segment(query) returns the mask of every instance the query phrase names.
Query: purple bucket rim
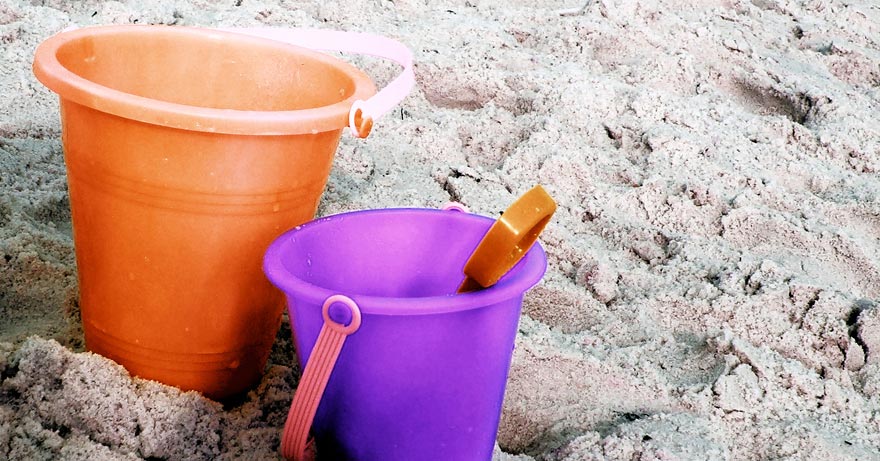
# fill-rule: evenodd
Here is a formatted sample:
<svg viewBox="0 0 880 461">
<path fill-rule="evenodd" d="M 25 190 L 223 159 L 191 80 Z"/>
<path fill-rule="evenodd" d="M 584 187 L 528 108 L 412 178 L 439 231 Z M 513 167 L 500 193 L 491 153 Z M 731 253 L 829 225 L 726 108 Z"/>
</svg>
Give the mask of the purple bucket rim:
<svg viewBox="0 0 880 461">
<path fill-rule="evenodd" d="M 518 264 L 496 284 L 490 288 L 463 294 L 419 297 L 395 297 L 373 296 L 328 289 L 305 281 L 293 275 L 285 268 L 281 258 L 281 249 L 293 236 L 309 228 L 349 216 L 370 214 L 451 213 L 464 219 L 483 220 L 489 225 L 496 220 L 485 216 L 464 212 L 426 208 L 382 208 L 351 211 L 318 218 L 284 232 L 269 245 L 264 256 L 263 269 L 270 282 L 287 294 L 293 293 L 297 296 L 315 304 L 321 304 L 332 295 L 341 294 L 347 296 L 355 301 L 362 313 L 377 315 L 426 315 L 465 311 L 499 303 L 521 296 L 542 279 L 547 267 L 546 253 L 537 241 Z"/>
</svg>

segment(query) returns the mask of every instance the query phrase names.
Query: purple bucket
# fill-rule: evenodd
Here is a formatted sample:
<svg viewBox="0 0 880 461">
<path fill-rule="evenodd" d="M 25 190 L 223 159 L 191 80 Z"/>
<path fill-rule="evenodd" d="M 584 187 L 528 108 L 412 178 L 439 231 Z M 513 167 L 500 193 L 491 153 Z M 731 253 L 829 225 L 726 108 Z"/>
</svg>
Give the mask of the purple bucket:
<svg viewBox="0 0 880 461">
<path fill-rule="evenodd" d="M 493 287 L 472 293 L 453 295 L 463 279 L 462 267 L 494 220 L 486 217 L 454 211 L 426 209 L 385 209 L 347 213 L 318 219 L 283 234 L 269 247 L 263 265 L 268 278 L 286 294 L 299 363 L 304 370 L 323 324 L 322 305 L 330 296 L 341 294 L 355 300 L 361 312 L 362 326 L 345 341 L 322 397 L 312 427 L 317 444 L 318 459 L 340 461 L 466 461 L 491 460 L 524 292 L 541 280 L 546 268 L 546 255 L 536 243 L 523 259 Z M 346 324 L 349 319 L 333 319 Z"/>
</svg>

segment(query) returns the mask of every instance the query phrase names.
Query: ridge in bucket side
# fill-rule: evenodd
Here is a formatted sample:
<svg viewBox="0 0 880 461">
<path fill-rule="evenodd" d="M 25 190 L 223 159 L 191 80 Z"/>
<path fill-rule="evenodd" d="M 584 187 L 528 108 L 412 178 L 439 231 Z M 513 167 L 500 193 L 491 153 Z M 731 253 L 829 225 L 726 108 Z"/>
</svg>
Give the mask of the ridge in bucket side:
<svg viewBox="0 0 880 461">
<path fill-rule="evenodd" d="M 221 399 L 246 391 L 260 378 L 281 320 L 285 299 L 262 274 L 261 260 L 267 246 L 279 234 L 314 217 L 344 127 L 362 128 L 373 119 L 358 110 L 359 124 L 355 127 L 353 106 L 374 96 L 377 90 L 366 74 L 334 57 L 287 43 L 225 31 L 174 26 L 126 26 L 91 27 L 66 31 L 46 39 L 37 49 L 33 68 L 38 80 L 59 95 L 65 161 L 67 170 L 84 335 L 87 349 L 117 361 L 135 375 Z"/>
</svg>

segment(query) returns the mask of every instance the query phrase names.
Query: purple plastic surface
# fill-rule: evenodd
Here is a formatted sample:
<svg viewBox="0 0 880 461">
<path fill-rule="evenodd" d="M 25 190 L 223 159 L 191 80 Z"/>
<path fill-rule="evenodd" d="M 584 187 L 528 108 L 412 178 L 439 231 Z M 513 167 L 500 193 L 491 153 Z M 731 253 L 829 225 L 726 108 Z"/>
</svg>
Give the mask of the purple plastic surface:
<svg viewBox="0 0 880 461">
<path fill-rule="evenodd" d="M 546 270 L 546 255 L 537 243 L 517 265 L 492 288 L 455 296 L 466 260 L 494 220 L 477 215 L 429 209 L 383 209 L 342 214 L 316 220 L 281 235 L 268 250 L 263 265 L 268 278 L 286 293 L 298 358 L 303 370 L 322 326 L 321 305 L 330 295 L 343 294 L 355 300 L 363 315 L 360 329 L 347 338 L 321 401 L 312 428 L 317 441 L 319 461 L 478 461 L 491 459 L 524 292 L 538 282 Z"/>
</svg>

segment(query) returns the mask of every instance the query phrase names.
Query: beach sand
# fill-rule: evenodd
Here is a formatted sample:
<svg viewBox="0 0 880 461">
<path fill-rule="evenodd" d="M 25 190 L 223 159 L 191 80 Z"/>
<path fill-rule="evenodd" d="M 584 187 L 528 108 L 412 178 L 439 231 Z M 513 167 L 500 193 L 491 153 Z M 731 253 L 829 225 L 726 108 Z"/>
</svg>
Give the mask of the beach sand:
<svg viewBox="0 0 880 461">
<path fill-rule="evenodd" d="M 298 379 L 287 323 L 281 328 L 263 381 L 241 401 L 226 405 L 135 377 L 107 359 L 84 351 L 78 315 L 76 271 L 56 96 L 36 81 L 30 70 L 34 49 L 44 38 L 69 26 L 120 23 L 232 26 L 316 27 L 377 33 L 395 38 L 414 50 L 417 87 L 399 107 L 380 120 L 366 141 L 343 136 L 318 215 L 378 207 L 436 207 L 450 200 L 461 201 L 477 213 L 495 216 L 531 185 L 542 183 L 560 207 L 541 239 L 550 259 L 546 278 L 526 296 L 498 435 L 496 461 L 703 460 L 880 460 L 880 109 L 880 10 L 874 1 L 778 0 L 601 0 L 579 11 L 579 1 L 252 1 L 128 1 L 0 0 L 0 341 L 0 459 L 272 459 L 278 457 L 279 434 Z M 381 84 L 395 75 L 394 66 L 372 58 L 352 60 Z"/>
</svg>

